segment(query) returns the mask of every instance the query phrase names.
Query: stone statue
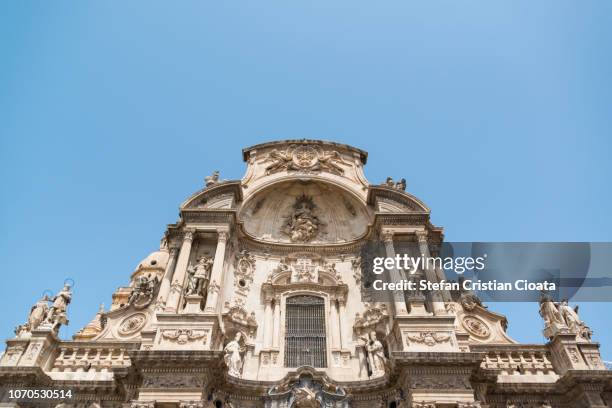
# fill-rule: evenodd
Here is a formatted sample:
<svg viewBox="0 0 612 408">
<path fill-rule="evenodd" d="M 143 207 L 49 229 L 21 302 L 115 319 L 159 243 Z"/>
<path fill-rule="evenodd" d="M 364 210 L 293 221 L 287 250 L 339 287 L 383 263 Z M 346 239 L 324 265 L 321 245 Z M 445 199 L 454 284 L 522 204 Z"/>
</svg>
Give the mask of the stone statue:
<svg viewBox="0 0 612 408">
<path fill-rule="evenodd" d="M 146 305 L 153 299 L 154 290 L 157 285 L 158 281 L 157 276 L 151 279 L 143 275 L 138 277 L 133 288 L 131 293 L 128 299 L 128 305 L 131 305 L 141 301 L 141 299 L 146 299 Z"/>
<path fill-rule="evenodd" d="M 202 256 L 196 260 L 197 261 L 195 266 L 189 268 L 188 273 L 189 274 L 188 283 L 186 290 L 186 295 L 198 295 L 202 296 L 206 293 L 210 279 L 211 270 L 214 262 L 212 257 Z"/>
<path fill-rule="evenodd" d="M 567 299 L 558 303 L 554 302 L 548 295 L 544 294 L 540 300 L 540 314 L 543 318 L 545 322 L 544 334 L 548 339 L 559 333 L 572 333 L 585 340 L 590 341 L 592 332 L 588 326 L 579 318 L 578 311 L 578 305 L 573 308 L 569 305 Z"/>
<path fill-rule="evenodd" d="M 558 306 L 559 311 L 561 316 L 564 320 L 570 331 L 574 332 L 578 332 L 579 328 L 583 324 L 578 315 L 578 306 L 575 306 L 575 309 L 570 307 L 567 300 L 563 300 Z"/>
<path fill-rule="evenodd" d="M 235 336 L 234 340 L 230 341 L 224 348 L 224 361 L 228 368 L 228 374 L 236 377 L 240 378 L 243 364 L 243 359 L 242 355 L 245 351 L 245 347 L 244 347 L 239 343 L 242 339 L 242 335 L 239 331 Z"/>
<path fill-rule="evenodd" d="M 37 328 L 44 322 L 47 317 L 49 311 L 49 307 L 48 303 L 50 299 L 45 294 L 31 309 L 26 323 L 18 326 L 15 329 L 15 333 L 19 338 L 26 333 L 28 333 Z"/>
<path fill-rule="evenodd" d="M 563 318 L 557 306 L 548 295 L 543 295 L 540 300 L 540 307 L 539 312 L 545 322 L 545 330 L 549 329 L 554 331 L 555 333 L 559 330 L 567 327 Z"/>
<path fill-rule="evenodd" d="M 400 179 L 400 181 L 396 182 L 395 182 L 393 178 L 389 176 L 389 177 L 386 178 L 385 182 L 381 183 L 381 185 L 393 188 L 400 190 L 405 191 L 406 187 L 406 182 L 405 178 Z"/>
<path fill-rule="evenodd" d="M 321 222 L 314 213 L 315 206 L 310 197 L 304 195 L 297 198 L 294 207 L 293 214 L 290 215 L 284 228 L 283 232 L 289 236 L 292 242 L 307 242 L 313 239 L 318 233 Z"/>
<path fill-rule="evenodd" d="M 394 187 L 399 190 L 405 191 L 406 187 L 406 182 L 405 178 L 403 178 L 398 182 L 396 183 Z"/>
<path fill-rule="evenodd" d="M 370 376 L 374 377 L 381 376 L 385 374 L 386 358 L 384 354 L 384 348 L 381 342 L 377 338 L 376 332 L 372 331 L 370 334 L 370 338 L 366 346 L 366 349 L 368 353 L 368 362 L 373 375 Z"/>
<path fill-rule="evenodd" d="M 51 299 L 52 304 L 47 313 L 44 325 L 49 326 L 54 330 L 58 329 L 61 324 L 68 324 L 67 314 L 66 313 L 68 304 L 71 302 L 72 294 L 70 284 L 65 284 L 63 288 L 56 296 Z"/>
<path fill-rule="evenodd" d="M 27 324 L 30 330 L 36 329 L 45 319 L 49 311 L 49 307 L 48 303 L 50 299 L 45 294 L 32 308 L 29 315 L 28 319 Z"/>
<path fill-rule="evenodd" d="M 579 318 L 578 311 L 579 307 L 575 306 L 574 308 L 570 307 L 567 300 L 563 300 L 557 306 L 561 316 L 565 322 L 571 333 L 575 333 L 586 340 L 590 340 L 592 332 L 584 322 Z"/>
<path fill-rule="evenodd" d="M 208 176 L 205 177 L 205 183 L 206 187 L 219 183 L 219 178 L 220 174 L 219 171 L 214 171 L 212 175 Z"/>
</svg>

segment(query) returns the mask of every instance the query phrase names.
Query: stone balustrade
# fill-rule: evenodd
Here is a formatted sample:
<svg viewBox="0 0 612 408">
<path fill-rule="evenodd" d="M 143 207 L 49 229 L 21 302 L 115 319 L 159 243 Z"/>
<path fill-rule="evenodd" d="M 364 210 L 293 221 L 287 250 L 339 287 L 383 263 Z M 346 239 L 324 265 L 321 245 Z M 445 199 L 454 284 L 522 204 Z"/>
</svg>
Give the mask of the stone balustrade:
<svg viewBox="0 0 612 408">
<path fill-rule="evenodd" d="M 121 344 L 117 343 L 101 343 L 66 342 L 59 344 L 57 356 L 53 362 L 50 369 L 51 373 L 69 373 L 106 372 L 111 373 L 113 368 L 118 368 L 130 366 L 130 359 L 127 352 L 129 349 L 138 349 L 138 344 L 126 343 Z"/>
<path fill-rule="evenodd" d="M 481 364 L 481 368 L 487 370 L 493 370 L 497 371 L 499 375 L 508 376 L 535 375 L 557 375 L 549 356 L 549 350 L 544 346 L 530 346 L 520 345 L 514 346 L 510 345 L 498 346 L 493 346 L 489 345 L 479 350 L 480 346 L 473 346 L 471 351 L 486 351 L 485 358 Z"/>
</svg>

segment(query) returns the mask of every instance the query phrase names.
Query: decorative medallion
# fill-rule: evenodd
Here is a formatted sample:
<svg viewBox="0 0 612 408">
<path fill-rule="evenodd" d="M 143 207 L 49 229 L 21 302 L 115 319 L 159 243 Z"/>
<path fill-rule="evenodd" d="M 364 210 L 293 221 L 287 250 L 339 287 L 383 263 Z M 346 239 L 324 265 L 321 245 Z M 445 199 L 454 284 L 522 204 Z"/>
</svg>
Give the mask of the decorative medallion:
<svg viewBox="0 0 612 408">
<path fill-rule="evenodd" d="M 124 319 L 120 324 L 118 329 L 118 333 L 125 336 L 130 335 L 142 329 L 146 322 L 147 318 L 145 314 L 141 313 L 136 313 Z"/>
<path fill-rule="evenodd" d="M 485 324 L 482 320 L 475 316 L 466 316 L 462 319 L 462 323 L 465 329 L 471 334 L 477 337 L 482 338 L 486 338 L 490 336 L 490 330 L 486 323 Z"/>
</svg>

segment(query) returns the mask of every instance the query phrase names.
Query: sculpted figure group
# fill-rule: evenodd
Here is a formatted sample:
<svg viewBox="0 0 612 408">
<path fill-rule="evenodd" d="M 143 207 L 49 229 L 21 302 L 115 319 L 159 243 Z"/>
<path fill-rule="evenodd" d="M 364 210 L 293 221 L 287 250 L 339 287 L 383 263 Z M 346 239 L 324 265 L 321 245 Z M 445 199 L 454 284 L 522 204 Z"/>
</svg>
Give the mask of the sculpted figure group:
<svg viewBox="0 0 612 408">
<path fill-rule="evenodd" d="M 157 277 L 152 278 L 142 275 L 137 278 L 131 293 L 128 299 L 128 305 L 136 304 L 137 303 L 142 306 L 143 305 L 148 305 L 152 300 L 154 295 L 155 289 L 158 283 Z"/>
<path fill-rule="evenodd" d="M 549 296 L 545 295 L 540 299 L 540 314 L 545 322 L 545 333 L 547 337 L 551 337 L 556 334 L 565 332 L 575 334 L 585 340 L 590 341 L 592 333 L 590 329 L 580 318 L 578 314 L 578 305 L 572 308 L 566 299 L 559 302 L 554 302 Z"/>
<path fill-rule="evenodd" d="M 68 324 L 67 313 L 67 307 L 72 298 L 71 285 L 65 284 L 62 290 L 55 295 L 54 297 L 50 298 L 45 294 L 31 309 L 26 323 L 18 326 L 15 330 L 16 335 L 22 336 L 38 328 L 48 328 L 56 332 L 62 324 Z M 52 304 L 49 306 L 49 301 Z"/>
</svg>

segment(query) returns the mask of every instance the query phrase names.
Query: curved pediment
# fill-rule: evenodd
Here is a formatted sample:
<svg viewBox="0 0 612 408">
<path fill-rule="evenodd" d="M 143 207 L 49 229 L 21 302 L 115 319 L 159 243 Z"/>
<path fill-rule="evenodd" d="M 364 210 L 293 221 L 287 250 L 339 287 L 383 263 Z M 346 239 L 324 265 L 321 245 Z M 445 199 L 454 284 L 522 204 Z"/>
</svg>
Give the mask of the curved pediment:
<svg viewBox="0 0 612 408">
<path fill-rule="evenodd" d="M 242 192 L 239 181 L 221 181 L 210 185 L 195 193 L 190 197 L 181 205 L 181 209 L 194 209 L 213 210 L 234 209 L 239 202 L 242 201 Z"/>
<path fill-rule="evenodd" d="M 376 212 L 389 213 L 405 213 L 410 212 L 429 213 L 430 210 L 424 203 L 414 196 L 402 190 L 392 187 L 382 185 L 380 186 L 370 186 L 367 200 L 368 204 L 372 205 Z"/>
<path fill-rule="evenodd" d="M 365 204 L 343 189 L 330 184 L 318 181 L 288 180 L 270 186 L 255 194 L 245 202 L 239 216 L 246 233 L 260 240 L 278 243 L 309 244 L 317 244 L 349 242 L 364 236 L 367 232 L 370 217 Z"/>
</svg>

